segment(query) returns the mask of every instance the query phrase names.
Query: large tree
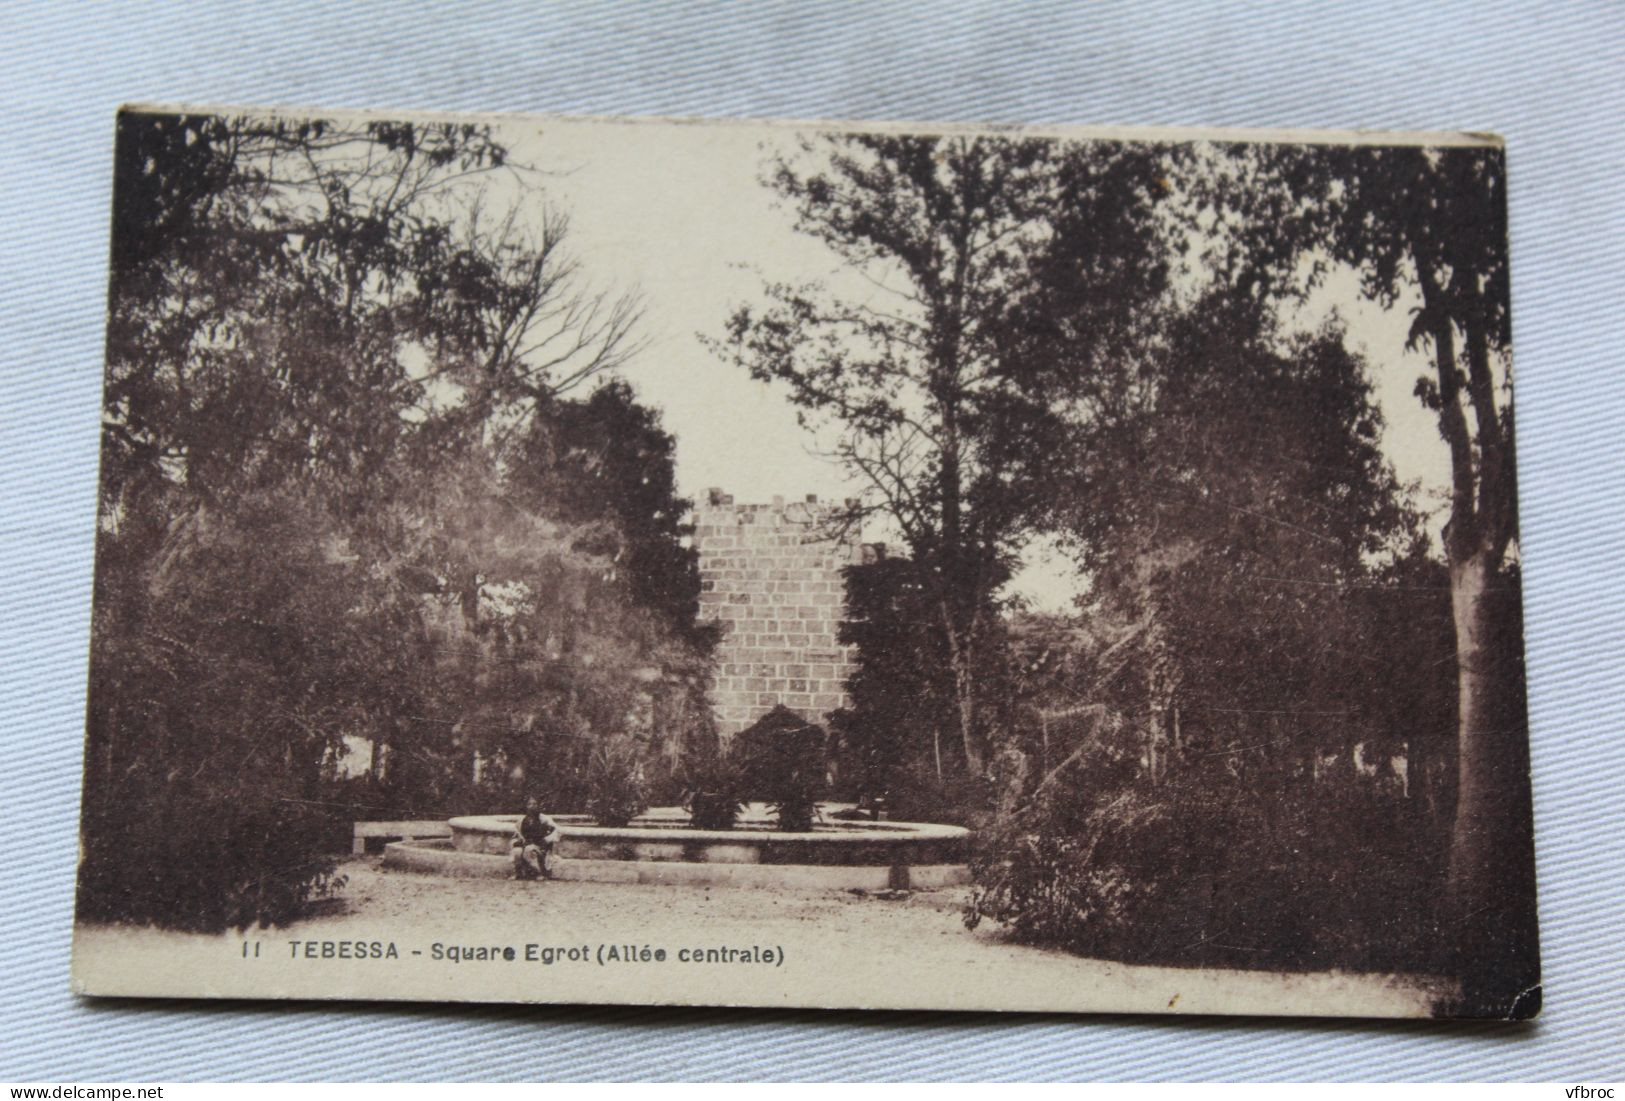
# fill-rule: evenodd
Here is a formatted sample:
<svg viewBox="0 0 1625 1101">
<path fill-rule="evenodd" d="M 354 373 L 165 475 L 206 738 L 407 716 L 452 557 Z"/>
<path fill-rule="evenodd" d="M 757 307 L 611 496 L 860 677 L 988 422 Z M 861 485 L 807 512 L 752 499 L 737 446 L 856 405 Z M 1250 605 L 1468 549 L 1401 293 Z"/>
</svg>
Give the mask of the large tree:
<svg viewBox="0 0 1625 1101">
<path fill-rule="evenodd" d="M 978 676 L 996 633 L 995 600 L 1043 498 L 1047 456 L 1061 429 L 1054 359 L 1032 353 L 1045 318 L 1071 323 L 1072 366 L 1098 367 L 1138 303 L 1159 292 L 1163 269 L 1151 252 L 1160 176 L 1157 156 L 1142 148 L 1104 144 L 1070 146 L 1039 139 L 857 134 L 816 138 L 772 165 L 766 181 L 795 211 L 798 229 L 826 245 L 843 264 L 831 285 L 770 283 L 766 308 L 739 310 L 728 326 L 729 351 L 759 380 L 782 383 L 806 418 L 835 432 L 834 456 L 868 485 L 868 495 L 847 521 L 878 515 L 901 536 L 948 660 L 949 689 L 957 719 L 957 759 L 972 776 L 984 773 L 987 757 Z M 1065 285 L 1068 310 L 1058 313 L 1030 292 Z M 1034 280 L 1040 266 L 1053 277 Z"/>
<path fill-rule="evenodd" d="M 516 441 L 514 479 L 523 490 L 571 520 L 613 519 L 615 535 L 605 543 L 616 571 L 623 577 L 638 604 L 656 613 L 665 627 L 708 646 L 709 630 L 698 627 L 698 553 L 689 543 L 694 527 L 687 519 L 691 503 L 676 493 L 674 438 L 662 428 L 658 412 L 640 404 L 630 386 L 618 380 L 603 384 L 585 398 L 548 404 Z"/>
<path fill-rule="evenodd" d="M 1114 650 L 1137 674 L 1115 677 L 1108 697 L 1143 714 L 1153 774 L 1160 754 L 1177 741 L 1175 712 L 1184 716 L 1184 732 L 1233 730 L 1240 742 L 1280 748 L 1294 761 L 1311 762 L 1316 753 L 1344 753 L 1371 730 L 1353 717 L 1370 711 L 1378 692 L 1349 617 L 1347 594 L 1377 583 L 1377 569 L 1409 550 L 1421 532 L 1380 446 L 1381 418 L 1374 404 L 1366 366 L 1335 328 L 1294 338 L 1276 335 L 1256 307 L 1221 290 L 1208 294 L 1167 324 L 1158 351 L 1143 364 L 1133 396 L 1113 417 L 1080 424 L 1076 461 L 1056 490 L 1056 505 L 1091 577 L 1096 629 L 1115 623 Z M 1269 716 L 1276 735 L 1260 730 L 1259 715 Z"/>
<path fill-rule="evenodd" d="M 1508 553 L 1518 537 L 1512 389 L 1505 157 L 1499 145 L 1472 142 L 1446 146 L 1255 146 L 1232 151 L 1236 174 L 1220 173 L 1208 195 L 1214 208 L 1232 211 L 1238 254 L 1259 295 L 1291 298 L 1303 290 L 1293 282 L 1307 273 L 1309 287 L 1340 263 L 1357 270 L 1366 295 L 1388 309 L 1411 309 L 1410 343 L 1430 352 L 1432 370 L 1417 381 L 1416 395 L 1434 413 L 1450 457 L 1450 516 L 1443 535 L 1455 632 L 1458 711 L 1456 811 L 1450 851 L 1451 910 L 1472 967 L 1502 968 L 1512 996 L 1535 971 L 1526 714 L 1518 690 L 1523 676 L 1514 610 L 1506 598 Z"/>
<path fill-rule="evenodd" d="M 634 348 L 632 300 L 609 298 L 586 285 L 566 246 L 567 220 L 523 200 L 493 215 L 480 196 L 483 184 L 503 181 L 523 194 L 528 179 L 487 127 L 466 124 L 340 123 L 270 117 L 181 116 L 128 112 L 121 117 L 116 159 L 114 240 L 107 350 L 104 489 L 116 496 L 143 479 L 181 486 L 205 498 L 220 486 L 293 473 L 342 481 L 360 498 L 397 448 L 411 441 L 445 444 L 447 431 L 487 435 L 490 427 L 622 362 Z"/>
<path fill-rule="evenodd" d="M 635 347 L 632 301 L 594 291 L 565 247 L 565 220 L 539 209 L 531 181 L 484 126 L 129 114 L 120 119 L 86 786 L 86 912 L 204 925 L 284 914 L 321 872 L 310 837 L 289 825 L 353 735 L 427 778 L 414 799 L 467 772 L 467 755 L 550 735 L 609 735 L 626 727 L 651 675 L 687 695 L 697 635 L 683 619 L 697 589 L 671 484 L 670 440 L 623 387 L 580 398 L 571 391 L 620 363 Z M 597 472 L 597 507 L 565 492 L 571 472 Z M 298 839 L 289 853 L 248 841 L 272 834 Z M 563 453 L 528 446 L 539 437 L 568 440 Z M 499 194 L 515 196 L 515 210 L 489 209 Z"/>
<path fill-rule="evenodd" d="M 1388 563 L 1412 550 L 1419 529 L 1380 447 L 1381 426 L 1365 364 L 1335 328 L 1284 338 L 1247 296 L 1216 289 L 1171 318 L 1109 415 L 1083 421 L 1053 499 L 1092 580 L 1086 614 L 1068 622 L 1020 621 L 1016 686 L 1029 704 L 1002 816 L 992 824 L 970 916 L 994 915 L 1027 936 L 1087 952 L 1179 963 L 1282 968 L 1426 968 L 1430 854 L 1439 835 L 1422 828 L 1424 802 L 1401 793 L 1423 743 L 1438 739 L 1439 711 L 1397 710 L 1392 697 L 1406 672 L 1449 655 L 1423 635 L 1417 649 L 1381 615 L 1393 597 Z"/>
</svg>

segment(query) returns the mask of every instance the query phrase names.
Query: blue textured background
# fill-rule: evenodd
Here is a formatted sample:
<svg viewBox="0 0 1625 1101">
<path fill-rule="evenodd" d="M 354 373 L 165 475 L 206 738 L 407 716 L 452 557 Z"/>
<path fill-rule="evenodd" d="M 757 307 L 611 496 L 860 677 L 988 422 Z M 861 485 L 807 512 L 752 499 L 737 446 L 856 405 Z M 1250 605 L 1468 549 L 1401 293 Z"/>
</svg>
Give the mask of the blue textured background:
<svg viewBox="0 0 1625 1101">
<path fill-rule="evenodd" d="M 379 5 L 264 1 L 152 5 L 9 4 L 0 16 L 0 78 L 8 107 L 0 145 L 0 778 L 0 1079 L 17 1080 L 276 1078 L 1461 1078 L 1620 1079 L 1625 1041 L 1621 995 L 1625 680 L 1619 654 L 1625 597 L 1621 356 L 1625 354 L 1625 9 L 1613 5 L 1395 4 L 1391 5 L 985 4 L 867 6 L 760 4 Z M 1520 458 L 1547 1014 L 1533 1027 L 756 1012 L 77 1002 L 68 992 L 67 971 L 89 605 L 111 138 L 115 105 L 128 100 L 536 112 L 1499 130 L 1510 144 Z"/>
</svg>

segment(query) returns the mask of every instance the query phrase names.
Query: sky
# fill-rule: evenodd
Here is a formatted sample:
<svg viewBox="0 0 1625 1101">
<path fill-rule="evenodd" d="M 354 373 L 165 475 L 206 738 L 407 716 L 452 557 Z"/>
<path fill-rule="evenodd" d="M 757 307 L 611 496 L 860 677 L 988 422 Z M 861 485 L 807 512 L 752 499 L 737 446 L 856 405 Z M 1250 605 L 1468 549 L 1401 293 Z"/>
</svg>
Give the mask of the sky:
<svg viewBox="0 0 1625 1101">
<path fill-rule="evenodd" d="M 604 122 L 547 120 L 503 121 L 498 130 L 515 160 L 538 171 L 493 186 L 495 202 L 511 199 L 522 189 L 569 214 L 569 246 L 590 282 L 617 292 L 636 290 L 643 300 L 643 350 L 620 371 L 675 437 L 678 490 L 692 499 L 717 486 L 741 502 L 768 502 L 774 497 L 836 499 L 858 495 L 862 485 L 818 453 L 817 441 L 798 424 L 783 388 L 760 383 L 707 347 L 701 337 L 721 337 L 727 317 L 741 304 L 760 303 L 764 281 L 840 280 L 842 265 L 824 246 L 794 230 L 793 215 L 759 179 L 770 153 L 795 141 L 798 129 L 767 124 Z M 1298 324 L 1315 329 L 1334 309 L 1345 324 L 1351 345 L 1366 356 L 1385 423 L 1384 446 L 1401 480 L 1418 482 L 1435 533 L 1444 519 L 1443 492 L 1448 483 L 1448 455 L 1433 417 L 1413 395 L 1416 378 L 1429 368 L 1425 354 L 1404 348 L 1413 304 L 1403 300 L 1387 311 L 1361 299 L 1353 272 L 1336 273 L 1299 313 Z M 1079 589 L 1076 570 L 1051 545 L 1035 545 L 1011 589 L 1041 611 L 1066 611 Z"/>
</svg>

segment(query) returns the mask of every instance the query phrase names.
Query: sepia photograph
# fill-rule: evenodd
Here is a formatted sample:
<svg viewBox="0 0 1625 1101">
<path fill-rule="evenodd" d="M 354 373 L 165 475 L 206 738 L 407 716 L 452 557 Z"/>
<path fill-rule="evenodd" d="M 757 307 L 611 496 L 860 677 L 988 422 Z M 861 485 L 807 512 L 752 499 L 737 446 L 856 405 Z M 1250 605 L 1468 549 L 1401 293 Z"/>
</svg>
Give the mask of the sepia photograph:
<svg viewBox="0 0 1625 1101">
<path fill-rule="evenodd" d="M 1519 543 L 1505 148 L 1495 135 L 584 119 L 136 106 L 117 114 L 73 986 L 83 995 L 1528 1020 L 1541 1006 Z"/>
</svg>

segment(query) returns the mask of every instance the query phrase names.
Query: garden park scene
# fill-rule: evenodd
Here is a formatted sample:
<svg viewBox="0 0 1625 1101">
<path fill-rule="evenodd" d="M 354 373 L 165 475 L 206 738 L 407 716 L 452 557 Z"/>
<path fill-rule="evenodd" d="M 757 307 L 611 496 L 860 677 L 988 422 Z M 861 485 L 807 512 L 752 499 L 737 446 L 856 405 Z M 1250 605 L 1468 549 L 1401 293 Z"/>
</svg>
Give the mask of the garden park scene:
<svg viewBox="0 0 1625 1101">
<path fill-rule="evenodd" d="M 126 111 L 118 133 L 75 969 L 162 947 L 199 962 L 221 941 L 372 944 L 380 929 L 434 929 L 434 948 L 533 941 L 775 946 L 798 961 L 839 960 L 803 1005 L 1042 1008 L 1154 1011 L 1530 1017 L 1540 1005 L 1522 644 L 1503 151 L 1475 140 L 1286 142 L 872 128 L 293 118 Z M 692 975 L 650 982 L 648 1001 L 739 1002 Z"/>
</svg>

